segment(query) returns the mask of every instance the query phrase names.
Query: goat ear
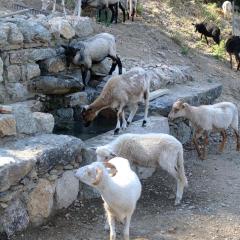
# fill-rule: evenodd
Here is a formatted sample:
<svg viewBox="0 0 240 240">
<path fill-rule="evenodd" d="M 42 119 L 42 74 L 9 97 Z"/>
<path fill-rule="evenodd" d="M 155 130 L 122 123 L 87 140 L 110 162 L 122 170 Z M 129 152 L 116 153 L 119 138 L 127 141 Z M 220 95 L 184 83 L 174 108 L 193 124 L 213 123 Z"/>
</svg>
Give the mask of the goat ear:
<svg viewBox="0 0 240 240">
<path fill-rule="evenodd" d="M 117 174 L 117 170 L 115 166 L 112 164 L 108 162 L 104 162 L 104 165 L 105 167 L 110 169 L 111 170 L 110 175 L 112 177 L 116 175 Z"/>
<path fill-rule="evenodd" d="M 103 174 L 103 173 L 102 169 L 98 168 L 96 170 L 96 176 L 95 180 L 92 184 L 96 186 L 97 185 L 101 182 Z"/>
<path fill-rule="evenodd" d="M 182 107 L 184 108 L 188 107 L 188 104 L 187 103 L 183 103 Z"/>
</svg>

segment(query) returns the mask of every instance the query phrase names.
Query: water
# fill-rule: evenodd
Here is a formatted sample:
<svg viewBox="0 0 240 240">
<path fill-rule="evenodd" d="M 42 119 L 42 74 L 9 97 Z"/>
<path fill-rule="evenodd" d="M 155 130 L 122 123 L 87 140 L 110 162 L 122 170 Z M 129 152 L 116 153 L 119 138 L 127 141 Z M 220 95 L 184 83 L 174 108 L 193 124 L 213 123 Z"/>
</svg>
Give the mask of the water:
<svg viewBox="0 0 240 240">
<path fill-rule="evenodd" d="M 58 134 L 71 135 L 79 138 L 82 140 L 86 140 L 94 137 L 98 135 L 114 129 L 116 125 L 116 119 L 111 119 L 100 116 L 99 115 L 92 123 L 89 127 L 84 127 L 83 123 L 80 121 L 67 121 L 58 123 L 54 128 L 53 133 Z"/>
</svg>

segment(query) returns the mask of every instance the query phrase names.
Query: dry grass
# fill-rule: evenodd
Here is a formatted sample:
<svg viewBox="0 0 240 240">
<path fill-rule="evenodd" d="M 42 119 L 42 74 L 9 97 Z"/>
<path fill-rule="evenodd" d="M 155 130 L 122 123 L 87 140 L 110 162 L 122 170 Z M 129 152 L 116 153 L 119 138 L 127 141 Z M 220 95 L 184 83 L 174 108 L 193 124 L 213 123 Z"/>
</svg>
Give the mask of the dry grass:
<svg viewBox="0 0 240 240">
<path fill-rule="evenodd" d="M 226 57 L 224 49 L 224 40 L 218 47 L 211 39 L 208 47 L 205 41 L 200 39 L 200 34 L 194 32 L 194 28 L 191 24 L 205 20 L 209 22 L 213 22 L 219 26 L 221 30 L 222 39 L 226 40 L 228 36 L 231 31 L 231 23 L 223 19 L 222 10 L 215 4 L 205 4 L 200 0 L 195 0 L 190 1 L 186 0 L 156 0 L 151 2 L 145 2 L 143 5 L 145 10 L 145 14 L 146 18 L 150 17 L 151 21 L 148 22 L 151 24 L 161 24 L 164 31 L 168 33 L 174 42 L 180 46 L 180 52 L 186 54 L 188 53 L 188 50 L 192 48 L 197 49 L 207 54 L 212 55 L 219 59 L 225 59 Z"/>
</svg>

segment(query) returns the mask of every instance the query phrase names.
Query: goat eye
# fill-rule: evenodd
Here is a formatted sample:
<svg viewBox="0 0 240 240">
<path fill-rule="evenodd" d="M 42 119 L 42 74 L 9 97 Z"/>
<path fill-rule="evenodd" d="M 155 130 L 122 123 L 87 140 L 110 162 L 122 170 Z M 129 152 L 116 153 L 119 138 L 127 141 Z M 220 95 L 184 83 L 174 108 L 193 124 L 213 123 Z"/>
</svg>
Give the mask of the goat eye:
<svg viewBox="0 0 240 240">
<path fill-rule="evenodd" d="M 89 171 L 87 172 L 88 176 L 91 176 L 91 172 Z"/>
<path fill-rule="evenodd" d="M 180 109 L 174 109 L 174 113 L 177 113 L 179 110 Z"/>
</svg>

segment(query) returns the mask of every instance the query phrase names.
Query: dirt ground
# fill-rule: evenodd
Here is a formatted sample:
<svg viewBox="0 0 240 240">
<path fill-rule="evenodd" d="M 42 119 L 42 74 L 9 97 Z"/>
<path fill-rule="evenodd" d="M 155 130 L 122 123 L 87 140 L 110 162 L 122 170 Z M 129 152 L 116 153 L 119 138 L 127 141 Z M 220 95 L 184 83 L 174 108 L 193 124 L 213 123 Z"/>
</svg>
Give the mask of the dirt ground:
<svg viewBox="0 0 240 240">
<path fill-rule="evenodd" d="M 148 180 L 143 181 L 143 192 L 132 219 L 130 233 L 131 239 L 138 240 L 217 240 L 240 240 L 240 206 L 239 202 L 240 194 L 240 160 L 239 153 L 235 151 L 235 145 L 230 138 L 223 154 L 217 153 L 217 146 L 219 139 L 219 135 L 212 135 L 211 140 L 208 159 L 202 162 L 198 159 L 194 150 L 185 150 L 185 164 L 186 172 L 189 182 L 189 186 L 185 191 L 182 206 L 174 207 L 175 182 L 164 172 L 159 170 Z M 166 28 L 171 25 L 167 14 L 162 9 L 154 12 L 152 5 L 157 5 L 161 2 L 151 0 L 149 6 L 144 5 L 145 13 L 134 22 L 122 23 L 108 27 L 102 26 L 101 31 L 111 32 L 116 36 L 119 55 L 123 58 L 124 67 L 129 68 L 137 65 L 142 66 L 148 64 L 155 65 L 159 63 L 183 65 L 190 66 L 195 82 L 221 82 L 223 86 L 223 93 L 218 101 L 223 100 L 232 101 L 239 106 L 240 100 L 240 72 L 232 71 L 228 61 L 220 61 L 209 55 L 207 49 L 195 50 L 193 45 L 201 38 L 196 33 L 192 39 L 186 38 L 186 42 L 190 48 L 187 54 L 182 54 L 182 47 L 174 42 Z M 29 230 L 12 238 L 14 240 L 99 240 L 108 239 L 108 233 L 103 230 L 104 220 L 102 201 L 98 199 L 84 202 L 77 202 L 69 209 L 54 217 L 51 221 L 41 228 Z M 193 31 L 192 25 L 187 31 Z M 177 32 L 177 25 L 175 21 L 175 27 Z M 169 23 L 164 25 L 164 21 Z"/>
</svg>

